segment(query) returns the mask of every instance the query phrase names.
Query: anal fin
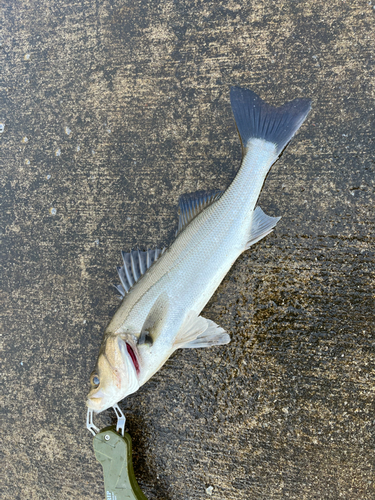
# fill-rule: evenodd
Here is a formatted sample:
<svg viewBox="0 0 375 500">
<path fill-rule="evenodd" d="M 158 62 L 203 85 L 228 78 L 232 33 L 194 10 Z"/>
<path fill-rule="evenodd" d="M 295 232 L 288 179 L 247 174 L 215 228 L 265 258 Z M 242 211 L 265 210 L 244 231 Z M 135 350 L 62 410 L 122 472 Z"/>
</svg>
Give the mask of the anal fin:
<svg viewBox="0 0 375 500">
<path fill-rule="evenodd" d="M 271 232 L 272 232 L 275 227 L 277 223 L 282 217 L 273 217 L 267 216 L 259 206 L 254 211 L 252 216 L 251 223 L 251 228 L 250 230 L 249 239 L 246 244 L 245 249 L 247 249 L 251 246 L 259 241 Z"/>
</svg>

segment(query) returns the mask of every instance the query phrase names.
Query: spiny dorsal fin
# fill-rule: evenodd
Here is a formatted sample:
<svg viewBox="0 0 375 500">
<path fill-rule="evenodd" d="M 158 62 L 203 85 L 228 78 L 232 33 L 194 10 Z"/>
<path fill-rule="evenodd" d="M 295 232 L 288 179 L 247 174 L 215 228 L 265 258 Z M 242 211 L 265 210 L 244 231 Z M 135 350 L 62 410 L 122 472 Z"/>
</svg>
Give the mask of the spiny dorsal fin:
<svg viewBox="0 0 375 500">
<path fill-rule="evenodd" d="M 127 253 L 122 250 L 122 256 L 124 265 L 117 268 L 118 273 L 121 283 L 120 285 L 114 285 L 123 298 L 128 291 L 129 292 L 130 288 L 136 283 L 158 258 L 161 255 L 165 252 L 166 248 L 161 249 L 147 249 L 146 251 L 134 250 Z"/>
<path fill-rule="evenodd" d="M 209 191 L 199 191 L 192 193 L 182 195 L 179 200 L 179 222 L 177 231 L 176 236 L 201 212 L 215 201 L 219 199 L 223 193 L 223 191 L 217 190 L 213 190 Z"/>
</svg>

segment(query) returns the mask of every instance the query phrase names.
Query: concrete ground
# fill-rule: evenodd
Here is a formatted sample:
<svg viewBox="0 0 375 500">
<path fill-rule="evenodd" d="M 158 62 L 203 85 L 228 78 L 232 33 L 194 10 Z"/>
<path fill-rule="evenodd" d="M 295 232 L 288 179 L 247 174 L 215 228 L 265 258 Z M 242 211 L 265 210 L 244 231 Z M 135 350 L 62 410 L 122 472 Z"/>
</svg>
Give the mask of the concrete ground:
<svg viewBox="0 0 375 500">
<path fill-rule="evenodd" d="M 116 266 L 121 264 L 120 250 L 170 245 L 177 223 L 177 200 L 182 193 L 228 186 L 239 165 L 241 153 L 229 103 L 229 89 L 232 84 L 247 86 L 275 105 L 297 97 L 312 97 L 313 111 L 268 177 L 259 202 L 267 215 L 283 216 L 274 233 L 240 257 L 202 313 L 230 332 L 232 344 L 217 349 L 178 351 L 141 391 L 122 402 L 134 448 L 134 468 L 140 485 L 149 500 L 374 499 L 374 226 L 375 2 L 367 0 L 249 1 L 117 0 L 4 0 L 1 5 L 0 60 L 0 159 L 2 211 L 1 275 L 2 289 L 1 326 L 3 376 L 1 498 L 26 499 L 104 499 L 102 469 L 93 454 L 92 438 L 85 427 L 85 397 L 104 329 L 120 302 L 110 284 L 117 283 Z M 115 421 L 110 410 L 95 419 L 100 428 Z"/>
</svg>

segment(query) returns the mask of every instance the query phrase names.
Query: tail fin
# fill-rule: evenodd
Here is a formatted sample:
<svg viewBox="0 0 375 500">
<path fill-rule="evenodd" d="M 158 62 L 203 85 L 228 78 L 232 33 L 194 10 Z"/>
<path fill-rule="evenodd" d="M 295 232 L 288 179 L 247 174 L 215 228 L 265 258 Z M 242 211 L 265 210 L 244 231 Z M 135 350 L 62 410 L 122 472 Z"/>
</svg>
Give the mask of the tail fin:
<svg viewBox="0 0 375 500">
<path fill-rule="evenodd" d="M 311 108 L 311 100 L 304 98 L 295 99 L 277 108 L 266 103 L 252 91 L 238 87 L 232 87 L 230 94 L 232 110 L 243 147 L 246 151 L 248 141 L 253 138 L 263 139 L 276 145 L 276 154 L 279 155 L 300 127 L 307 116 Z"/>
</svg>

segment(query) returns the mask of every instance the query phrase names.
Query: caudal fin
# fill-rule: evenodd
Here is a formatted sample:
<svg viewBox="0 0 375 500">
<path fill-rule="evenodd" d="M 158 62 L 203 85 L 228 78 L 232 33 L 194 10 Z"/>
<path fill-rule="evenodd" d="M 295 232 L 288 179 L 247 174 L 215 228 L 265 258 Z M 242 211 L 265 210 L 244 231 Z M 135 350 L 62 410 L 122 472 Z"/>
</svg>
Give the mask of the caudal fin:
<svg viewBox="0 0 375 500">
<path fill-rule="evenodd" d="M 311 100 L 304 98 L 297 98 L 279 107 L 275 107 L 270 105 L 265 102 L 251 90 L 238 87 L 232 87 L 230 94 L 232 110 L 243 147 L 246 151 L 248 142 L 252 139 L 262 139 L 268 142 L 275 144 L 276 150 L 276 154 L 279 155 L 300 127 L 307 116 L 311 108 Z"/>
</svg>

